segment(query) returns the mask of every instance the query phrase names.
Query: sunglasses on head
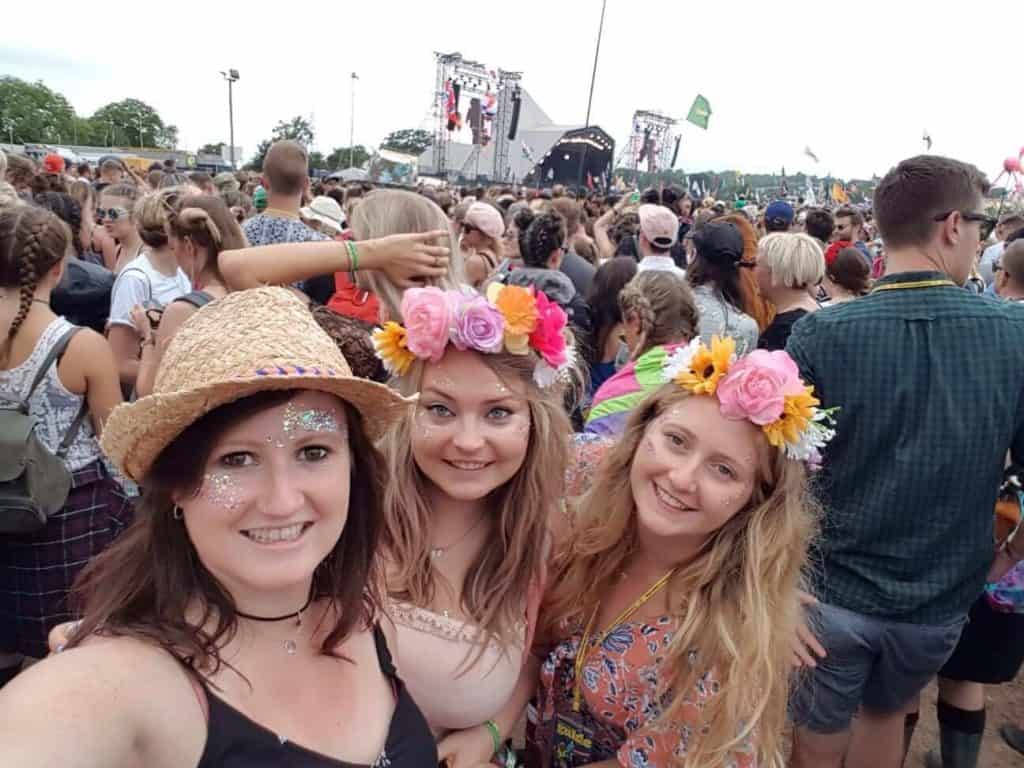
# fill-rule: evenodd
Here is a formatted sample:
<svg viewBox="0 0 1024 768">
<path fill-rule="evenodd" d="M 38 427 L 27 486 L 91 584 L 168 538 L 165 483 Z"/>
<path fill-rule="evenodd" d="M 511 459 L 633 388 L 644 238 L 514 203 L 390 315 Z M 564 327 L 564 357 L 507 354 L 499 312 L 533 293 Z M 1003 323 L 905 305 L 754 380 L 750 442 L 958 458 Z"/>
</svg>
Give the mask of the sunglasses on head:
<svg viewBox="0 0 1024 768">
<path fill-rule="evenodd" d="M 108 218 L 112 221 L 117 221 L 117 220 L 128 216 L 128 212 L 125 208 L 119 207 L 112 207 L 108 209 L 98 208 L 96 212 L 96 216 L 97 220 L 101 221 Z"/>
<path fill-rule="evenodd" d="M 996 218 L 980 212 L 970 212 L 960 211 L 962 218 L 967 221 L 979 223 L 980 236 L 982 240 L 987 239 L 996 226 L 997 222 Z M 946 220 L 956 209 L 935 215 L 934 221 L 939 222 Z"/>
</svg>

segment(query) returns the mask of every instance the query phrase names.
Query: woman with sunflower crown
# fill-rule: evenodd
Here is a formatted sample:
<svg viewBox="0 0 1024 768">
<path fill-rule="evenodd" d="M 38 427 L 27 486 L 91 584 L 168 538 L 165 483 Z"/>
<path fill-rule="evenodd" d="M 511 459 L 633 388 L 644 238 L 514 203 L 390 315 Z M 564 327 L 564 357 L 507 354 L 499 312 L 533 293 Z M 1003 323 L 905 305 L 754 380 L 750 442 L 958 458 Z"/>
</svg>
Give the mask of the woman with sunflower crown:
<svg viewBox="0 0 1024 768">
<path fill-rule="evenodd" d="M 556 543 L 549 590 L 542 603 L 536 648 L 547 652 L 541 671 L 536 727 L 529 747 L 532 763 L 542 766 L 743 766 L 783 766 L 782 739 L 796 635 L 802 620 L 799 588 L 816 522 L 815 508 L 806 495 L 805 465 L 832 436 L 830 420 L 786 353 L 759 350 L 737 359 L 735 340 L 715 337 L 707 347 L 698 339 L 672 353 L 664 363 L 663 385 L 634 410 L 622 436 L 607 456 L 594 483 Z"/>
</svg>

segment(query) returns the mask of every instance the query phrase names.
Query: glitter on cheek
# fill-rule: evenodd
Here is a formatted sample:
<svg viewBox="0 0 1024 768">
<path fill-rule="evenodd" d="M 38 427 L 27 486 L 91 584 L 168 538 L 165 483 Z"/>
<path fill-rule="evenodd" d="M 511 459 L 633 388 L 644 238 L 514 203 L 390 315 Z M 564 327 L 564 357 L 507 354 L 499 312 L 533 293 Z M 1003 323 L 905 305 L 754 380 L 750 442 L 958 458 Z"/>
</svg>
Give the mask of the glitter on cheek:
<svg viewBox="0 0 1024 768">
<path fill-rule="evenodd" d="M 208 473 L 204 475 L 203 490 L 212 503 L 229 511 L 233 511 L 237 509 L 241 502 L 238 485 L 234 477 L 227 473 Z"/>
</svg>

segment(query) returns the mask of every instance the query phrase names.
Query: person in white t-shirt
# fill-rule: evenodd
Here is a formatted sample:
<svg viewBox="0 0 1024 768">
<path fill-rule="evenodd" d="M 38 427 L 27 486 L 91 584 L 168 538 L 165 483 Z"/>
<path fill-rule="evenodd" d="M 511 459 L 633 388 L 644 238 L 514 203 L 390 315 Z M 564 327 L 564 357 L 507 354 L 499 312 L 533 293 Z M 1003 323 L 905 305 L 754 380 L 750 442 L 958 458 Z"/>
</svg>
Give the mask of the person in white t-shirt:
<svg viewBox="0 0 1024 768">
<path fill-rule="evenodd" d="M 173 205 L 173 198 L 181 193 L 172 188 L 152 193 L 139 200 L 133 213 L 133 218 L 146 248 L 121 270 L 113 287 L 107 334 L 117 361 L 120 380 L 125 391 L 132 391 L 138 371 L 141 335 L 132 320 L 132 310 L 139 305 L 151 315 L 157 315 L 167 303 L 192 291 L 190 281 L 178 265 L 173 251 L 169 248 L 166 232 L 167 213 Z"/>
<path fill-rule="evenodd" d="M 997 242 L 985 249 L 979 261 L 978 269 L 979 273 L 989 287 L 993 285 L 995 278 L 994 265 L 998 262 L 1006 247 L 1005 239 L 1011 234 L 1024 226 L 1024 214 L 1016 212 L 1011 212 L 1001 216 L 995 230 Z"/>
<path fill-rule="evenodd" d="M 670 254 L 671 249 L 675 245 L 679 228 L 678 218 L 668 207 L 652 204 L 640 205 L 638 212 L 640 228 L 638 240 L 641 258 L 638 267 L 639 272 L 651 270 L 668 271 L 685 278 L 685 271 L 677 266 Z"/>
</svg>

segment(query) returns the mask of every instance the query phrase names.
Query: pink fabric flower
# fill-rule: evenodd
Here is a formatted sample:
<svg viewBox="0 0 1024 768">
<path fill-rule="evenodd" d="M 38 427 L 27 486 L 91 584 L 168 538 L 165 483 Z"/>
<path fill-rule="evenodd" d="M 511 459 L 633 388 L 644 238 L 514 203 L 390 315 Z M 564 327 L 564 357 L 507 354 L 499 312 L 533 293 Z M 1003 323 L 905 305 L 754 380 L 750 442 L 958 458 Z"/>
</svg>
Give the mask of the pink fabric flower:
<svg viewBox="0 0 1024 768">
<path fill-rule="evenodd" d="M 718 383 L 717 394 L 722 415 L 731 419 L 747 419 L 760 426 L 773 423 L 782 417 L 786 395 L 802 393 L 803 389 L 796 364 L 785 351 L 756 350 L 731 365 L 728 374 Z"/>
<path fill-rule="evenodd" d="M 554 368 L 558 368 L 567 361 L 566 342 L 564 331 L 567 321 L 567 315 L 557 303 L 550 301 L 544 293 L 538 290 L 536 294 L 536 299 L 539 318 L 536 328 L 529 336 L 530 345 L 538 352 L 547 364 Z"/>
<path fill-rule="evenodd" d="M 452 341 L 459 350 L 469 349 L 487 353 L 495 353 L 501 351 L 504 335 L 504 316 L 482 296 L 462 296 L 457 301 L 454 308 L 454 321 L 452 331 Z"/>
<path fill-rule="evenodd" d="M 401 311 L 407 334 L 406 347 L 418 358 L 436 362 L 442 358 L 449 339 L 449 330 L 452 312 L 448 296 L 443 290 L 435 287 L 408 288 L 402 298 Z"/>
</svg>

